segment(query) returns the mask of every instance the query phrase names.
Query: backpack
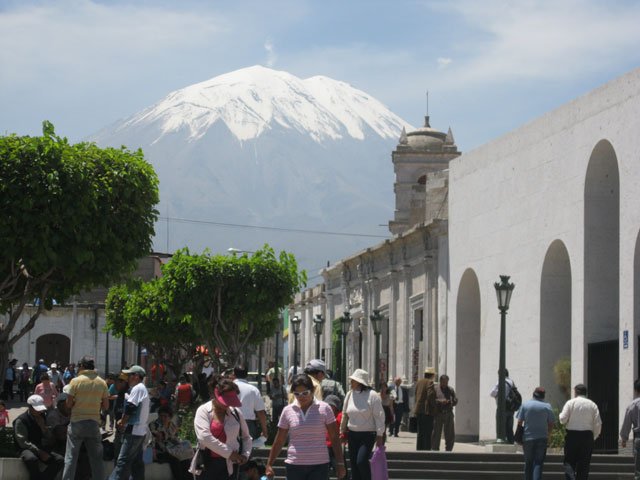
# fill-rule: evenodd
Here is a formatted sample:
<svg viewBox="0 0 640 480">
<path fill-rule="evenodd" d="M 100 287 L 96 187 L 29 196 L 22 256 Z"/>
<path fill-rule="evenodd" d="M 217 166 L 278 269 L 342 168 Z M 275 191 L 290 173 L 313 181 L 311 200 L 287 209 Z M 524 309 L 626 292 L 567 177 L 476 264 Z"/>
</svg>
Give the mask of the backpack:
<svg viewBox="0 0 640 480">
<path fill-rule="evenodd" d="M 323 380 L 321 385 L 322 393 L 322 398 L 325 399 L 329 395 L 334 395 L 340 398 L 341 403 L 344 399 L 344 395 L 340 388 L 338 388 L 338 384 L 335 380 L 329 379 Z"/>
<path fill-rule="evenodd" d="M 522 397 L 514 383 L 513 385 L 510 385 L 510 389 L 508 394 L 505 399 L 506 410 L 510 412 L 516 412 L 521 407 L 522 403 Z"/>
</svg>

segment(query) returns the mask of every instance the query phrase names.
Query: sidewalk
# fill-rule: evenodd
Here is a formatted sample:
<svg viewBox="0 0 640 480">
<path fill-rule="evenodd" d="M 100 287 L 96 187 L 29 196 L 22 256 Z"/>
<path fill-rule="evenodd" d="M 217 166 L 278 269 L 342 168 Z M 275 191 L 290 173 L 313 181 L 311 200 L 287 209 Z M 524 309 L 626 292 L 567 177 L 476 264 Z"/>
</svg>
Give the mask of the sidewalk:
<svg viewBox="0 0 640 480">
<path fill-rule="evenodd" d="M 387 437 L 386 447 L 388 452 L 412 452 L 416 451 L 416 440 L 417 434 L 408 432 L 400 432 L 398 437 Z M 460 453 L 484 453 L 485 449 L 484 446 L 472 443 L 455 443 L 454 445 L 453 452 Z M 441 442 L 440 451 L 445 451 L 444 438 Z"/>
</svg>

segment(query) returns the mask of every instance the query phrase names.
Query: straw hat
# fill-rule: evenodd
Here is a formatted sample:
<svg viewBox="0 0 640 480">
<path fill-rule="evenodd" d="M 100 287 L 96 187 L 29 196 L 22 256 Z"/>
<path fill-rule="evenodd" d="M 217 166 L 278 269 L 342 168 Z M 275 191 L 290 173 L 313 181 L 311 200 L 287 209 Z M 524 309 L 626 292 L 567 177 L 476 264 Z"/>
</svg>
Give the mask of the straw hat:
<svg viewBox="0 0 640 480">
<path fill-rule="evenodd" d="M 353 374 L 348 378 L 355 381 L 363 385 L 368 386 L 369 386 L 369 376 L 368 372 L 362 369 L 356 369 L 353 373 Z"/>
</svg>

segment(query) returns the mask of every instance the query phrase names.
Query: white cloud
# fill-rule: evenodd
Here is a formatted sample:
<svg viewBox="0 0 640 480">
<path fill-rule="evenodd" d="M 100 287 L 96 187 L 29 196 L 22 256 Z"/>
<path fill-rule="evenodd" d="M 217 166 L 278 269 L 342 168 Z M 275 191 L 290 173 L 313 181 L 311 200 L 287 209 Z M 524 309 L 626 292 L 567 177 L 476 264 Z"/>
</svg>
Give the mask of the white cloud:
<svg viewBox="0 0 640 480">
<path fill-rule="evenodd" d="M 447 58 L 439 57 L 437 60 L 438 68 L 440 69 L 444 69 L 448 67 L 452 62 L 453 61 L 451 58 Z"/>
<path fill-rule="evenodd" d="M 459 53 L 455 68 L 446 69 L 448 75 L 443 84 L 455 80 L 454 86 L 472 82 L 507 82 L 520 79 L 547 79 L 557 81 L 601 70 L 609 65 L 620 61 L 621 56 L 636 55 L 637 46 L 640 41 L 640 4 L 625 2 L 605 2 L 578 0 L 553 1 L 549 0 L 538 1 L 528 0 L 513 2 L 502 0 L 479 2 L 472 0 L 462 0 L 457 2 L 429 3 L 431 8 L 454 14 L 460 22 L 468 26 L 452 48 Z"/>
<path fill-rule="evenodd" d="M 277 60 L 277 55 L 272 40 L 268 38 L 264 44 L 264 48 L 267 54 L 266 66 L 271 68 L 274 67 Z"/>
</svg>

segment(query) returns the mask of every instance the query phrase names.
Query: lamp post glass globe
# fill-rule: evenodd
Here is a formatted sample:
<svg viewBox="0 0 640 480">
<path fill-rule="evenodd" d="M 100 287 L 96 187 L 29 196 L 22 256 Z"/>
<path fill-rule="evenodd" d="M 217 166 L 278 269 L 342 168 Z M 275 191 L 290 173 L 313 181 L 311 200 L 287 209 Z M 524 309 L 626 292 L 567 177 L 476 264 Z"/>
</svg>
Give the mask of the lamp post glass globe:
<svg viewBox="0 0 640 480">
<path fill-rule="evenodd" d="M 300 332 L 300 327 L 301 319 L 296 315 L 291 319 L 291 323 L 294 336 L 294 354 L 293 363 L 294 369 L 293 373 L 295 376 L 298 372 L 298 336 Z"/>
<path fill-rule="evenodd" d="M 514 288 L 515 288 L 515 284 L 509 282 L 510 276 L 500 275 L 500 282 L 493 283 L 495 288 L 498 302 L 498 308 L 501 310 L 508 310 L 512 293 Z"/>
<path fill-rule="evenodd" d="M 291 320 L 292 329 L 294 334 L 294 335 L 298 335 L 300 332 L 300 328 L 301 320 L 296 314 Z"/>
<path fill-rule="evenodd" d="M 321 314 L 316 314 L 314 319 L 313 317 L 313 323 L 314 333 L 317 335 L 322 335 L 325 321 Z"/>
</svg>

